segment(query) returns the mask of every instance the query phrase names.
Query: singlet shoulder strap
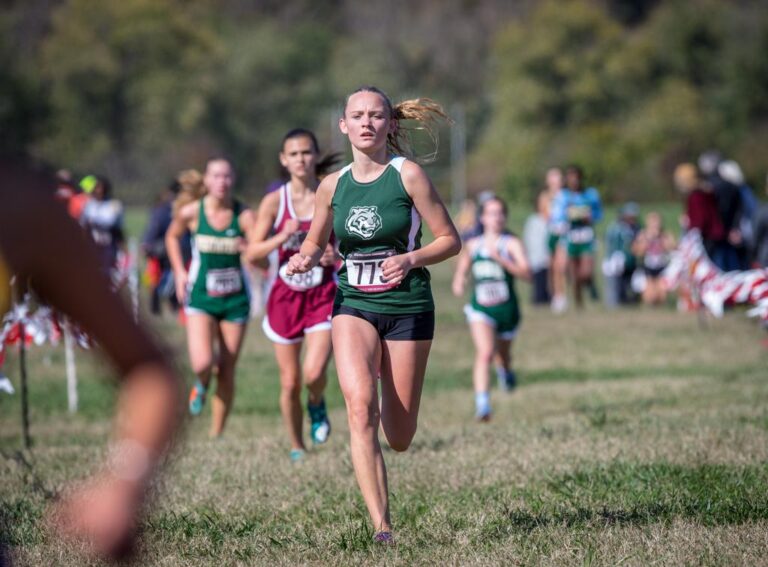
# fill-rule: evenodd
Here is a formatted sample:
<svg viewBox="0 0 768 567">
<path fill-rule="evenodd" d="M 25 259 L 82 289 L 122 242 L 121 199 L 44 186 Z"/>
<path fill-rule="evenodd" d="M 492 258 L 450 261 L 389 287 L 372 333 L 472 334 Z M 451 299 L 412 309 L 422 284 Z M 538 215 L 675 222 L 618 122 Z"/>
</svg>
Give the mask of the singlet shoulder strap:
<svg viewBox="0 0 768 567">
<path fill-rule="evenodd" d="M 204 199 L 201 197 L 198 215 L 198 221 L 197 232 L 201 232 L 201 230 L 209 230 L 210 228 L 205 214 L 204 205 Z"/>
<path fill-rule="evenodd" d="M 278 190 L 279 196 L 279 200 L 278 211 L 273 224 L 273 228 L 276 230 L 281 223 L 285 214 L 286 208 L 286 200 L 290 197 L 287 193 L 287 183 L 283 183 Z"/>
<path fill-rule="evenodd" d="M 478 237 L 474 237 L 470 239 L 467 243 L 468 251 L 471 258 L 473 258 L 480 250 L 482 246 L 482 236 Z"/>
<path fill-rule="evenodd" d="M 288 214 L 288 217 L 292 219 L 298 219 L 293 203 L 291 191 L 291 186 L 290 181 L 284 185 L 285 189 L 284 196 L 285 208 Z"/>
<path fill-rule="evenodd" d="M 406 158 L 402 156 L 395 156 L 390 160 L 389 164 L 393 167 L 399 172 L 397 173 L 401 172 L 402 167 L 406 160 Z"/>
<path fill-rule="evenodd" d="M 353 163 L 349 163 L 340 170 L 339 171 L 339 176 L 338 178 L 340 179 L 350 171 Z"/>
</svg>

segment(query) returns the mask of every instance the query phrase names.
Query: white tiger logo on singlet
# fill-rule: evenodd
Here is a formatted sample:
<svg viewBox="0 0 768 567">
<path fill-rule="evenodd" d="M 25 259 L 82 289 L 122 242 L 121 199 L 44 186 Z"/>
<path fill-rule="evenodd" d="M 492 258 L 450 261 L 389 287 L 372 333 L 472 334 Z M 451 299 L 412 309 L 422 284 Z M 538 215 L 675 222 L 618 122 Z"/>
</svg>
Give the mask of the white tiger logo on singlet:
<svg viewBox="0 0 768 567">
<path fill-rule="evenodd" d="M 345 225 L 346 230 L 350 233 L 357 235 L 366 240 L 372 238 L 377 231 L 382 227 L 382 220 L 377 211 L 377 206 L 355 206 L 350 209 Z"/>
</svg>

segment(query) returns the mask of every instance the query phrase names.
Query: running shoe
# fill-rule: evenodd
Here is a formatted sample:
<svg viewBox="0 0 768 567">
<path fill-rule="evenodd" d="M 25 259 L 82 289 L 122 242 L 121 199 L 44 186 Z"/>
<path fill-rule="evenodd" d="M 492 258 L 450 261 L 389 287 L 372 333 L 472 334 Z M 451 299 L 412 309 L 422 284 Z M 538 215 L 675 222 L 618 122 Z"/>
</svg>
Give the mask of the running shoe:
<svg viewBox="0 0 768 567">
<path fill-rule="evenodd" d="M 599 293 L 596 285 L 594 281 L 595 280 L 590 280 L 590 281 L 588 285 L 589 289 L 590 297 L 593 301 L 599 301 Z"/>
<path fill-rule="evenodd" d="M 292 449 L 290 452 L 289 456 L 291 461 L 295 463 L 302 461 L 305 455 L 305 451 L 302 449 Z"/>
<path fill-rule="evenodd" d="M 485 412 L 476 412 L 475 417 L 476 420 L 481 423 L 485 423 L 490 422 L 491 418 L 491 413 L 492 412 L 489 411 Z"/>
<path fill-rule="evenodd" d="M 553 313 L 558 314 L 564 313 L 567 309 L 568 305 L 567 298 L 562 295 L 555 295 L 552 300 L 551 305 L 551 309 Z"/>
<path fill-rule="evenodd" d="M 506 369 L 502 367 L 497 367 L 496 370 L 498 385 L 499 389 L 506 392 L 510 391 L 515 385 L 510 385 L 508 378 L 508 374 Z"/>
<path fill-rule="evenodd" d="M 477 421 L 484 422 L 490 421 L 491 415 L 491 411 L 490 396 L 489 392 L 475 392 L 475 404 L 476 408 L 475 417 Z"/>
<path fill-rule="evenodd" d="M 374 543 L 378 544 L 389 545 L 394 545 L 395 541 L 393 535 L 391 531 L 380 531 L 375 534 L 373 539 Z"/>
<path fill-rule="evenodd" d="M 311 422 L 311 437 L 314 444 L 321 444 L 326 442 L 331 432 L 331 427 L 327 415 L 326 406 L 323 398 L 318 405 L 314 406 L 308 403 L 307 407 Z"/>
<path fill-rule="evenodd" d="M 511 369 L 505 372 L 505 379 L 506 391 L 510 391 L 516 388 L 517 384 L 517 380 L 516 373 Z"/>
<path fill-rule="evenodd" d="M 205 402 L 206 392 L 206 387 L 197 379 L 190 392 L 189 399 L 189 410 L 191 415 L 196 416 L 201 413 Z"/>
</svg>

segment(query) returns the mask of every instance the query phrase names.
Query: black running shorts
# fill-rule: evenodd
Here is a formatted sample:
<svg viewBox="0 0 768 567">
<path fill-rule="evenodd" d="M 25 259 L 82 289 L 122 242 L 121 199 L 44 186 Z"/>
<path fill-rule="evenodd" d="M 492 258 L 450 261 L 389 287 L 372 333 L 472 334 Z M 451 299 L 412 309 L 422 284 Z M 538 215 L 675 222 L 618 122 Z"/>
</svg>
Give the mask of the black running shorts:
<svg viewBox="0 0 768 567">
<path fill-rule="evenodd" d="M 434 310 L 414 314 L 392 315 L 375 313 L 341 305 L 333 308 L 333 316 L 342 315 L 350 315 L 367 321 L 376 329 L 381 339 L 398 341 L 413 340 L 432 340 L 434 336 L 435 320 Z"/>
</svg>

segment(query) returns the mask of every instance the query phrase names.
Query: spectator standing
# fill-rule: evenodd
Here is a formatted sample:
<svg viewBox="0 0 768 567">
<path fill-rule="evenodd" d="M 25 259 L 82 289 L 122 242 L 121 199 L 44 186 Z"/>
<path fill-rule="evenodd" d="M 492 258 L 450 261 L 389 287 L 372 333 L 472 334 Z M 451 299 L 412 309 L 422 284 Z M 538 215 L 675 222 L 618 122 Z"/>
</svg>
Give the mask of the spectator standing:
<svg viewBox="0 0 768 567">
<path fill-rule="evenodd" d="M 171 222 L 173 202 L 180 191 L 180 183 L 174 179 L 159 196 L 155 204 L 150 211 L 148 223 L 142 239 L 142 248 L 149 265 L 156 265 L 157 278 L 151 282 L 151 292 L 150 309 L 153 314 L 157 315 L 161 314 L 161 298 L 165 295 L 169 300 L 172 308 L 176 312 L 178 305 L 172 283 L 172 272 L 165 245 L 165 234 Z"/>
<path fill-rule="evenodd" d="M 549 304 L 551 299 L 549 289 L 549 267 L 551 258 L 548 243 L 548 226 L 550 197 L 546 191 L 541 191 L 536 200 L 537 210 L 527 218 L 524 226 L 523 237 L 533 280 L 532 291 L 532 301 L 533 305 Z"/>
<path fill-rule="evenodd" d="M 684 231 L 699 229 L 707 253 L 712 259 L 714 250 L 725 240 L 725 231 L 718 212 L 717 203 L 709 185 L 703 184 L 695 165 L 688 163 L 684 163 L 677 166 L 674 172 L 674 185 L 686 198 L 685 213 L 680 221 Z"/>
<path fill-rule="evenodd" d="M 639 230 L 639 206 L 633 202 L 628 202 L 620 208 L 618 218 L 607 227 L 605 238 L 606 252 L 602 267 L 605 278 L 605 302 L 608 307 L 613 307 L 634 302 L 635 298 L 631 285 L 632 276 L 636 268 L 636 259 L 632 251 L 632 246 Z"/>
<path fill-rule="evenodd" d="M 117 264 L 119 252 L 124 252 L 125 243 L 123 226 L 124 218 L 124 208 L 120 201 L 112 197 L 112 187 L 110 181 L 104 176 L 94 176 L 95 182 L 92 192 L 92 198 L 86 203 L 80 216 L 80 222 L 90 234 L 100 250 L 104 269 L 108 271 L 112 270 Z"/>
<path fill-rule="evenodd" d="M 661 305 L 666 301 L 667 289 L 661 276 L 670 261 L 670 254 L 675 247 L 675 240 L 671 233 L 664 229 L 661 217 L 658 212 L 651 212 L 646 216 L 645 227 L 638 234 L 632 248 L 635 255 L 639 258 L 645 277 L 645 284 L 642 293 L 643 302 L 648 305 Z"/>
<path fill-rule="evenodd" d="M 754 224 L 755 233 L 754 238 L 755 242 L 753 260 L 754 264 L 759 267 L 764 268 L 768 268 L 768 203 L 763 202 L 759 207 L 755 215 Z M 768 195 L 768 176 L 766 176 L 765 194 Z"/>
</svg>

